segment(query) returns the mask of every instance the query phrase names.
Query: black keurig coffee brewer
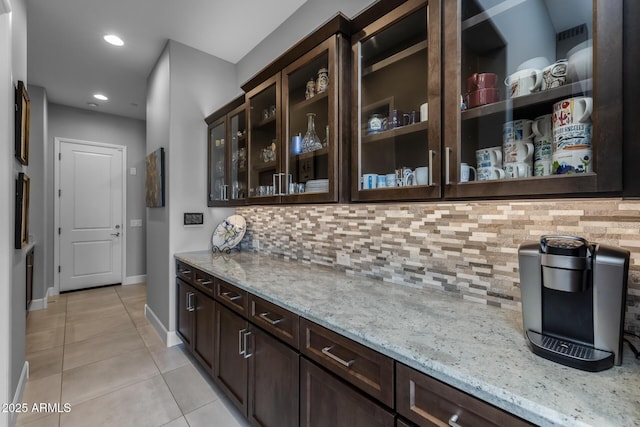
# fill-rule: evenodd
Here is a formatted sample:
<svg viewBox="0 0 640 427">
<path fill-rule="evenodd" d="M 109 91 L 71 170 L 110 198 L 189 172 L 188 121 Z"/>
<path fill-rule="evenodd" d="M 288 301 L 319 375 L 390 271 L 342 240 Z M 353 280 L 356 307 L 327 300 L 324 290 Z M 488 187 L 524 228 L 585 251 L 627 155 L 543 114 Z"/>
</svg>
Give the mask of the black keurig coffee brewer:
<svg viewBox="0 0 640 427">
<path fill-rule="evenodd" d="M 630 252 L 622 249 L 598 244 L 590 244 L 582 238 L 569 236 L 543 236 L 539 243 L 522 244 L 519 249 L 519 260 L 524 334 L 530 348 L 535 354 L 568 366 L 589 371 L 600 371 L 622 363 L 622 342 Z"/>
</svg>

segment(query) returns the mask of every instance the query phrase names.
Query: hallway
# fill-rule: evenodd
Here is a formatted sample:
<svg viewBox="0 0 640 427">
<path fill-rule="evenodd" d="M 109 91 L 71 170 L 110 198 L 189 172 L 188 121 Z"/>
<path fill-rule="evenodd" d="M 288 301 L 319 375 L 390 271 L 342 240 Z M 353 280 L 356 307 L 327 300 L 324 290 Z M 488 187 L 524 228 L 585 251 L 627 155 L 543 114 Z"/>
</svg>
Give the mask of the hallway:
<svg viewBox="0 0 640 427">
<path fill-rule="evenodd" d="M 197 363 L 179 346 L 167 348 L 143 314 L 146 300 L 146 284 L 124 286 L 114 286 L 64 294 L 49 299 L 48 309 L 30 312 L 27 321 L 26 358 L 30 365 L 30 375 L 22 401 L 31 410 L 34 403 L 58 403 L 57 412 L 28 412 L 19 415 L 17 426 L 172 426 L 202 426 L 231 427 L 248 425 L 207 376 L 197 368 Z"/>
</svg>

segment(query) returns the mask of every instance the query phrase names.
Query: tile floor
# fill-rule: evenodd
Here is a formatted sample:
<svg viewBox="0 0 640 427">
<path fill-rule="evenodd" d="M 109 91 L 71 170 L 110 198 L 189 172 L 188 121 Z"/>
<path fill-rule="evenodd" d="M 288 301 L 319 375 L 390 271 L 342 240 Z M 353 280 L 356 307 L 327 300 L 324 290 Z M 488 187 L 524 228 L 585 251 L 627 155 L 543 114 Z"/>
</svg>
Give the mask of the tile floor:
<svg viewBox="0 0 640 427">
<path fill-rule="evenodd" d="M 30 365 L 30 375 L 22 401 L 32 408 L 34 403 L 59 404 L 60 412 L 25 412 L 18 417 L 17 426 L 80 426 L 84 427 L 103 426 L 201 426 L 232 427 L 248 425 L 191 357 L 179 346 L 167 348 L 145 317 L 146 285 L 140 284 L 100 288 L 64 294 L 49 299 L 48 309 L 30 312 L 27 321 L 26 357 Z M 71 410 L 64 412 L 65 404 L 69 404 Z"/>
</svg>

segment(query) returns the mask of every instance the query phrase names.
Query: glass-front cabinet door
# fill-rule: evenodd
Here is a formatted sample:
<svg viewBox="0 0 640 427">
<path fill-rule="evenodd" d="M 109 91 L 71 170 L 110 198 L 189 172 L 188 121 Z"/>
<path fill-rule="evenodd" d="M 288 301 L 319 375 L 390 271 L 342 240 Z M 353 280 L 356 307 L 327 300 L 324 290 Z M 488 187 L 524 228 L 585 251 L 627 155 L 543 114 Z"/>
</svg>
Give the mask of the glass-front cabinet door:
<svg viewBox="0 0 640 427">
<path fill-rule="evenodd" d="M 445 196 L 474 197 L 549 194 L 571 194 L 622 190 L 622 31 L 617 26 L 622 20 L 622 0 L 576 0 L 572 1 L 540 0 L 461 0 L 445 2 L 445 24 L 444 47 L 445 137 L 444 168 Z"/>
<path fill-rule="evenodd" d="M 341 171 L 337 167 L 339 156 L 339 149 L 342 145 L 338 128 L 341 119 L 338 115 L 340 110 L 339 102 L 348 103 L 339 97 L 340 90 L 344 88 L 342 62 L 336 52 L 339 51 L 348 54 L 348 48 L 342 34 L 333 36 L 287 67 L 282 71 L 283 87 L 283 99 L 285 119 L 284 145 L 285 149 L 282 155 L 286 158 L 285 173 L 283 180 L 283 192 L 287 196 L 282 200 L 292 202 L 313 202 L 336 201 Z"/>
<path fill-rule="evenodd" d="M 247 111 L 249 127 L 248 140 L 248 163 L 249 167 L 248 176 L 249 182 L 248 187 L 249 203 L 253 204 L 268 203 L 277 203 L 284 188 L 284 183 L 280 157 L 281 140 L 280 135 L 281 109 L 280 82 L 280 73 L 278 73 L 247 93 L 248 107 Z"/>
<path fill-rule="evenodd" d="M 353 125 L 352 200 L 404 200 L 440 197 L 440 151 L 441 147 L 440 126 L 440 3 L 436 1 L 413 0 L 407 2 L 352 36 L 352 52 L 354 73 L 352 98 L 355 104 Z"/>
<path fill-rule="evenodd" d="M 240 96 L 221 108 L 205 119 L 208 126 L 208 206 L 235 206 L 245 204 L 247 195 L 247 148 L 246 111 L 244 96 Z"/>
<path fill-rule="evenodd" d="M 209 175 L 208 184 L 208 205 L 211 206 L 221 205 L 226 199 L 225 193 L 227 189 L 226 179 L 227 165 L 225 149 L 226 147 L 226 117 L 224 115 L 209 126 L 208 145 L 208 171 Z"/>
</svg>

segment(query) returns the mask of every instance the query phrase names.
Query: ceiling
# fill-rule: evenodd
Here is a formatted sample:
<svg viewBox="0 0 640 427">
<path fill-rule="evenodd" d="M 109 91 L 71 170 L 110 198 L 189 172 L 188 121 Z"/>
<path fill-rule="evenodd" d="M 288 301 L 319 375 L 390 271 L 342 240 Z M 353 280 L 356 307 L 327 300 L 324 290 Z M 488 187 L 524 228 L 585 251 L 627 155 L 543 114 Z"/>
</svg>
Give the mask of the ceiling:
<svg viewBox="0 0 640 427">
<path fill-rule="evenodd" d="M 28 37 L 27 45 L 28 59 L 28 83 L 46 88 L 49 102 L 145 120 L 146 104 L 146 80 L 168 39 L 177 41 L 235 64 L 298 9 L 307 0 L 278 0 L 275 8 L 273 2 L 257 0 L 38 0 L 26 0 Z M 105 34 L 117 34 L 126 44 L 120 48 L 108 44 L 102 39 Z M 99 101 L 92 97 L 97 91 L 109 97 L 109 101 Z"/>
</svg>

